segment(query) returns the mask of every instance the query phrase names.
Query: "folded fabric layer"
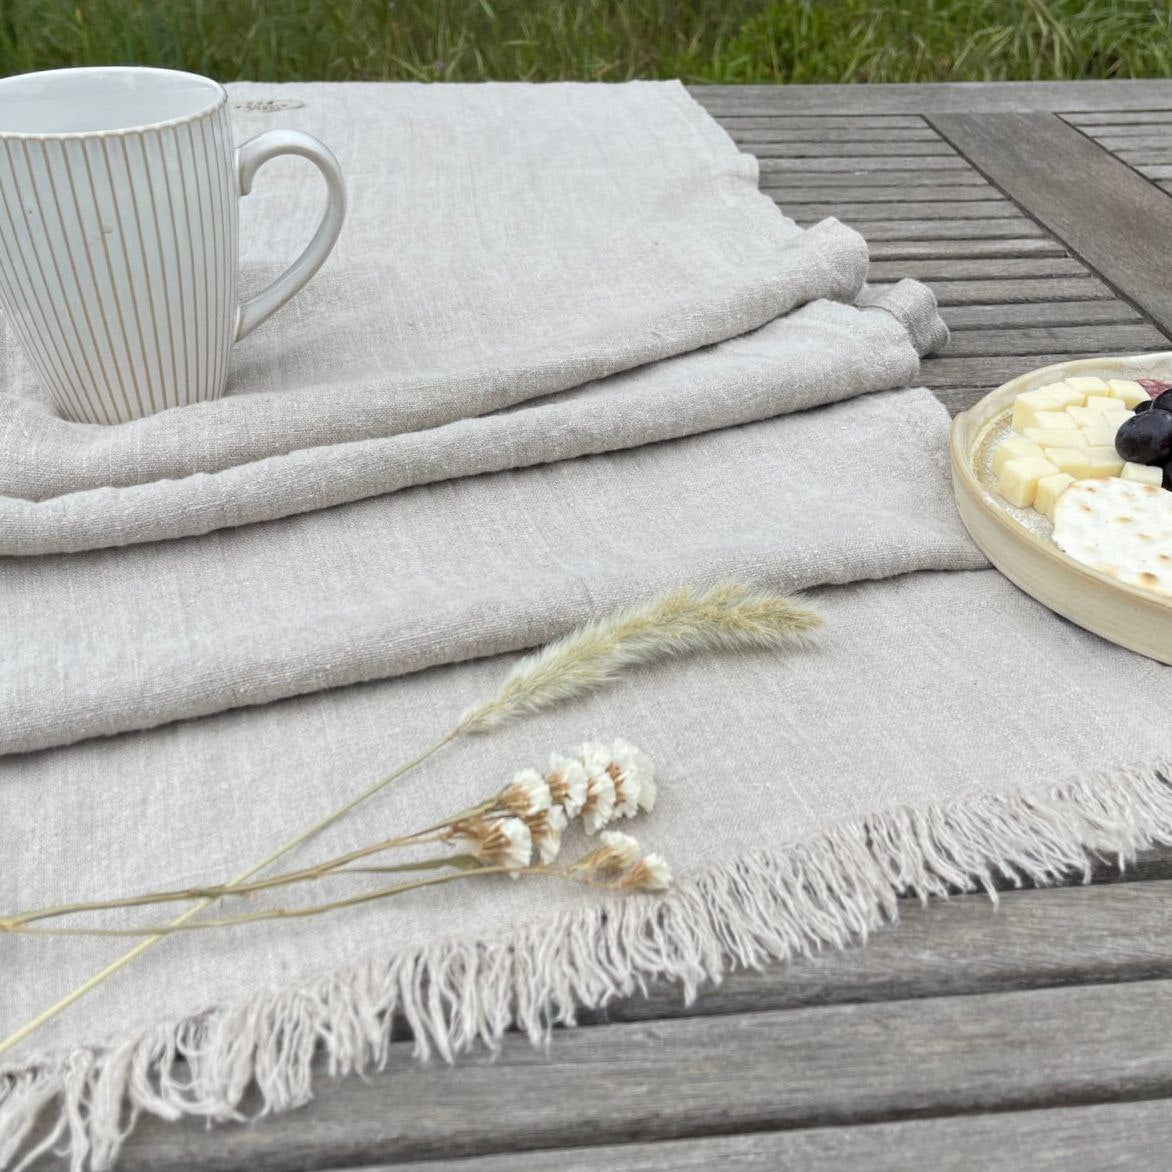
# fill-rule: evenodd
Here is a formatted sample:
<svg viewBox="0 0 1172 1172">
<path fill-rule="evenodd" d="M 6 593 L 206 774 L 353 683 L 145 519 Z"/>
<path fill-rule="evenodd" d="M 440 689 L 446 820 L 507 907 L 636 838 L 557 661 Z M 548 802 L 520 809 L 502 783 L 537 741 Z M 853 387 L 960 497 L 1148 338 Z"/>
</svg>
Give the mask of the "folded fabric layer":
<svg viewBox="0 0 1172 1172">
<path fill-rule="evenodd" d="M 914 381 L 920 359 L 914 343 L 931 344 L 945 334 L 931 293 L 917 282 L 907 281 L 881 292 L 869 291 L 867 309 L 820 300 L 737 338 L 601 380 L 518 408 L 391 436 L 308 448 L 181 479 L 77 491 L 36 502 L 0 496 L 0 555 L 27 555 L 84 550 L 190 536 L 314 510 L 436 481 L 612 451 L 747 422 Z"/>
<path fill-rule="evenodd" d="M 832 220 L 804 233 L 756 189 L 757 166 L 675 82 L 621 85 L 304 85 L 280 87 L 280 113 L 255 112 L 274 87 L 234 86 L 238 138 L 281 124 L 321 137 L 340 157 L 350 196 L 349 218 L 328 264 L 293 303 L 234 350 L 230 393 L 220 401 L 172 410 L 118 427 L 79 425 L 61 419 L 35 384 L 8 327 L 0 321 L 0 494 L 33 502 L 102 487 L 142 484 L 226 469 L 291 452 L 398 434 L 490 412 L 746 333 L 818 297 L 852 301 L 862 288 L 868 260 L 861 236 Z M 311 235 L 321 208 L 303 162 L 284 160 L 267 166 L 243 205 L 242 259 L 248 287 L 275 277 Z"/>
<path fill-rule="evenodd" d="M 253 1078 L 271 1110 L 306 1101 L 315 1046 L 342 1072 L 385 1054 L 392 1010 L 405 1013 L 421 1049 L 446 1054 L 517 1023 L 536 1032 L 579 1001 L 596 1006 L 653 974 L 695 983 L 727 966 L 849 942 L 893 914 L 897 891 L 936 892 L 1017 868 L 1041 880 L 1083 860 L 1083 850 L 1128 851 L 1172 830 L 1172 793 L 1152 768 L 1168 753 L 1161 722 L 1135 719 L 1138 703 L 1166 689 L 1167 670 L 1062 622 L 992 572 L 919 575 L 816 592 L 828 626 L 809 652 L 704 656 L 630 674 L 608 690 L 481 738 L 458 742 L 296 857 L 295 866 L 443 817 L 491 792 L 521 766 L 543 765 L 550 750 L 621 736 L 643 747 L 660 769 L 657 809 L 622 827 L 668 857 L 679 885 L 664 897 L 623 897 L 546 880 L 464 882 L 328 917 L 169 938 L 7 1057 L 10 1082 L 0 1072 L 0 1150 L 40 1108 L 65 1121 L 76 1151 L 92 1139 L 97 1167 L 116 1149 L 128 1101 L 144 1110 L 227 1118 Z M 38 864 L 0 869 L 0 910 L 214 880 L 233 873 L 446 730 L 456 713 L 494 691 L 510 663 L 485 660 L 0 763 L 0 854 Z M 120 952 L 126 941 L 5 937 L 0 1033 L 10 1032 Z M 576 828 L 564 839 L 564 857 L 575 858 L 589 843 Z M 1063 703 L 1038 706 L 1064 680 Z"/>
<path fill-rule="evenodd" d="M 6 647 L 0 666 L 0 752 L 30 750 L 533 645 L 611 607 L 680 581 L 710 581 L 732 573 L 788 589 L 910 572 L 985 565 L 957 519 L 944 460 L 948 413 L 926 390 L 879 393 L 853 402 L 607 455 L 439 483 L 301 516 L 183 540 L 92 553 L 0 560 L 0 584 Z"/>
</svg>

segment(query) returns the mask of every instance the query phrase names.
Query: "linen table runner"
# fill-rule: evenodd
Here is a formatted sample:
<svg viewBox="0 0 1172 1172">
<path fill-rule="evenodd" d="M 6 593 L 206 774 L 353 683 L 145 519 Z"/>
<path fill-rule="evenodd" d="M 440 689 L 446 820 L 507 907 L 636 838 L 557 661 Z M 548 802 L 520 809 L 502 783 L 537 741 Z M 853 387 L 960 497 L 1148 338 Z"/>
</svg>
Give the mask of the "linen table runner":
<svg viewBox="0 0 1172 1172">
<path fill-rule="evenodd" d="M 667 855 L 678 880 L 666 895 L 623 897 L 543 880 L 466 883 L 326 917 L 171 937 L 0 1060 L 0 1167 L 44 1141 L 68 1148 L 74 1167 L 108 1168 L 139 1112 L 235 1119 L 251 1085 L 271 1112 L 306 1101 L 317 1069 L 349 1074 L 390 1058 L 395 1015 L 409 1024 L 417 1053 L 449 1057 L 516 1024 L 541 1041 L 553 1026 L 661 975 L 691 990 L 728 968 L 850 943 L 896 915 L 896 896 L 974 887 L 1007 870 L 1044 882 L 1085 864 L 1087 850 L 1126 854 L 1172 835 L 1172 797 L 1159 721 L 1136 720 L 1137 698 L 1161 694 L 1167 670 L 1069 626 L 986 569 L 951 505 L 944 409 L 915 383 L 917 359 L 945 337 L 929 293 L 913 283 L 868 290 L 860 238 L 832 221 L 803 234 L 755 190 L 755 167 L 676 85 L 608 87 L 237 87 L 235 97 L 304 101 L 282 114 L 340 150 L 356 211 L 333 261 L 299 300 L 240 348 L 233 392 L 222 401 L 110 429 L 83 428 L 54 417 L 5 342 L 0 423 L 0 858 L 0 910 L 223 879 L 431 741 L 504 676 L 517 652 L 666 586 L 727 580 L 806 592 L 827 623 L 814 645 L 791 653 L 713 654 L 634 672 L 594 695 L 449 748 L 288 861 L 293 867 L 444 815 L 587 739 L 634 741 L 658 766 L 660 801 L 636 829 L 645 847 Z M 11 1032 L 121 952 L 126 941 L 0 936 L 0 1036 Z M 250 277 L 281 267 L 310 229 L 313 208 L 297 211 L 251 245 Z M 262 128 L 264 115 L 240 111 L 240 129 Z"/>
</svg>

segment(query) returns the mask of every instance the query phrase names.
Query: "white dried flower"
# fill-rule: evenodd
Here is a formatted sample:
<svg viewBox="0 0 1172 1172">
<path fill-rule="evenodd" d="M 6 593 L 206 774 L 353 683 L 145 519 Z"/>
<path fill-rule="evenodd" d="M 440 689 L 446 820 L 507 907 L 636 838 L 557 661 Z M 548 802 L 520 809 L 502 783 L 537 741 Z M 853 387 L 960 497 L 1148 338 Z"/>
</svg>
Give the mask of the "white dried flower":
<svg viewBox="0 0 1172 1172">
<path fill-rule="evenodd" d="M 579 759 L 552 753 L 549 764 L 549 772 L 546 777 L 553 803 L 562 807 L 568 820 L 572 819 L 580 813 L 587 800 L 588 778 L 584 765 Z"/>
<path fill-rule="evenodd" d="M 588 781 L 586 801 L 581 812 L 584 828 L 587 834 L 593 834 L 609 823 L 614 815 L 616 794 L 613 779 L 603 766 L 599 765 L 586 764 L 586 772 Z"/>
<path fill-rule="evenodd" d="M 666 890 L 672 882 L 672 875 L 667 861 L 659 853 L 649 853 L 633 865 L 615 885 L 617 888 L 653 892 Z"/>
<path fill-rule="evenodd" d="M 449 833 L 449 837 L 459 837 L 469 841 L 474 856 L 489 866 L 500 867 L 511 871 L 528 867 L 532 859 L 533 841 L 529 827 L 523 819 L 511 816 L 502 818 L 490 818 L 476 817 L 456 824 Z"/>
<path fill-rule="evenodd" d="M 530 831 L 532 842 L 537 851 L 540 862 L 547 865 L 552 862 L 560 850 L 562 834 L 568 823 L 565 813 L 561 807 L 555 805 L 528 818 L 526 823 Z"/>
<path fill-rule="evenodd" d="M 613 878 L 623 873 L 640 857 L 641 849 L 636 839 L 629 835 L 620 832 L 604 831 L 601 835 L 601 844 L 574 864 L 574 869 L 587 874 L 590 878 L 599 879 Z"/>
<path fill-rule="evenodd" d="M 635 746 L 621 739 L 616 739 L 611 746 L 612 760 L 624 774 L 624 788 L 629 785 L 634 787 L 637 807 L 649 813 L 654 808 L 657 798 L 657 787 L 654 764 L 648 756 Z"/>
<path fill-rule="evenodd" d="M 535 769 L 527 768 L 516 773 L 509 784 L 496 796 L 495 809 L 506 811 L 519 817 L 526 818 L 550 808 L 552 800 L 550 785 L 544 777 Z"/>
</svg>

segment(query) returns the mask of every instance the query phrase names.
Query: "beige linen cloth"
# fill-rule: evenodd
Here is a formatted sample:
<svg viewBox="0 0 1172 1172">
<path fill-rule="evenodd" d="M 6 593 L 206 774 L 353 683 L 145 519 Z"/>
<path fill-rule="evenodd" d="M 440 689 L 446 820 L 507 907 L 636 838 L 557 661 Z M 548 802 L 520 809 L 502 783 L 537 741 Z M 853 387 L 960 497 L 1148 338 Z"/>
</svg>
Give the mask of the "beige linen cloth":
<svg viewBox="0 0 1172 1172">
<path fill-rule="evenodd" d="M 1136 717 L 1168 685 L 1166 669 L 1069 626 L 986 570 L 950 503 L 944 409 L 924 390 L 890 390 L 915 379 L 916 357 L 944 336 L 929 295 L 916 285 L 866 291 L 858 237 L 832 224 L 802 235 L 755 193 L 753 167 L 678 87 L 238 87 L 236 98 L 303 100 L 293 118 L 339 147 L 360 208 L 386 186 L 442 219 L 392 247 L 372 211 L 313 297 L 256 335 L 225 401 L 110 430 L 59 421 L 10 364 L 6 378 L 4 542 L 0 571 L 0 910 L 224 879 L 447 730 L 461 710 L 494 690 L 518 651 L 672 584 L 730 580 L 807 592 L 827 627 L 806 651 L 707 655 L 634 672 L 597 694 L 449 748 L 294 857 L 299 865 L 451 813 L 586 739 L 627 738 L 656 761 L 661 792 L 656 811 L 622 827 L 668 857 L 678 879 L 667 895 L 621 898 L 541 879 L 460 884 L 326 917 L 170 938 L 0 1060 L 0 1165 L 14 1164 L 43 1141 L 69 1152 L 74 1167 L 108 1168 L 139 1112 L 233 1119 L 251 1082 L 271 1112 L 306 1101 L 316 1071 L 355 1072 L 383 1059 L 395 1015 L 409 1022 L 420 1053 L 450 1057 L 517 1024 L 533 1037 L 660 974 L 690 990 L 728 968 L 849 942 L 894 916 L 896 895 L 977 886 L 1003 870 L 1047 880 L 1084 865 L 1088 850 L 1127 855 L 1172 831 L 1165 742 L 1159 722 Z M 0 1035 L 8 1034 L 124 950 L 125 941 L 0 937 Z M 296 208 L 252 262 L 275 268 L 313 214 Z M 530 191 L 524 216 L 477 198 L 484 181 Z M 328 309 L 360 320 L 332 342 Z M 497 160 L 529 177 L 484 178 Z M 570 858 L 586 846 L 576 830 L 563 847 Z M 396 158 L 363 148 L 394 139 Z M 366 470 L 332 497 L 353 463 Z M 183 497 L 187 480 L 219 487 Z"/>
</svg>

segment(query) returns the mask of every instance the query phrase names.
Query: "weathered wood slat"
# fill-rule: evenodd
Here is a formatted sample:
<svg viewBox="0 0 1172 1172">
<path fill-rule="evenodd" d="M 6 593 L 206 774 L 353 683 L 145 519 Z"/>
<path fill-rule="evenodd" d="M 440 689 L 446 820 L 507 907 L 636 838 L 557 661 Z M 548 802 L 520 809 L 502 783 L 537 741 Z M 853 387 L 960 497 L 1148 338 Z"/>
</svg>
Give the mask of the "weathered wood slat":
<svg viewBox="0 0 1172 1172">
<path fill-rule="evenodd" d="M 190 1172 L 192 1143 L 198 1135 L 200 1169 L 213 1172 L 399 1161 L 590 1144 L 673 1139 L 742 1131 L 807 1127 L 986 1111 L 1053 1107 L 1168 1096 L 1172 1091 L 1172 1048 L 1166 1044 L 1166 1025 L 1172 1010 L 1172 980 L 1108 986 L 1084 986 L 619 1024 L 559 1033 L 548 1055 L 536 1052 L 520 1036 L 506 1038 L 496 1059 L 477 1052 L 453 1067 L 416 1065 L 405 1042 L 393 1045 L 386 1070 L 369 1078 L 321 1084 L 313 1103 L 271 1125 L 206 1131 L 198 1120 L 165 1125 L 145 1120 L 128 1142 L 121 1169 Z"/>
<path fill-rule="evenodd" d="M 843 1172 L 847 1169 L 881 1172 L 944 1170 L 948 1172 L 987 1172 L 993 1156 L 1011 1160 L 1011 1166 L 1033 1172 L 1127 1172 L 1164 1167 L 1172 1144 L 1172 1100 L 1161 1099 L 1070 1108 L 1057 1108 L 829 1128 L 819 1128 L 696 1139 L 513 1153 L 441 1162 L 427 1161 L 410 1165 L 412 1172 L 543 1172 L 554 1167 L 561 1172 L 664 1172 L 707 1172 L 718 1168 L 725 1172 Z M 386 1172 L 392 1165 L 364 1168 L 361 1172 Z"/>
<path fill-rule="evenodd" d="M 981 278 L 1002 279 L 1013 277 L 1077 276 L 1088 274 L 1086 268 L 1077 260 L 1070 258 L 1031 258 L 1014 260 L 979 259 L 950 261 L 919 261 L 902 269 L 889 262 L 874 262 L 869 273 L 872 280 L 895 279 L 907 276 L 928 280 L 944 281 Z"/>
<path fill-rule="evenodd" d="M 1077 302 L 1061 301 L 1030 304 L 957 306 L 947 308 L 943 315 L 951 329 L 1032 326 L 1078 325 L 1105 323 L 1127 323 L 1141 320 L 1140 315 L 1125 302 L 1115 300 L 1096 302 Z"/>
<path fill-rule="evenodd" d="M 727 126 L 745 130 L 780 128 L 810 130 L 842 130 L 900 128 L 930 130 L 926 121 L 918 115 L 794 115 L 781 112 L 764 116 L 731 114 L 721 114 L 717 120 Z"/>
<path fill-rule="evenodd" d="M 972 168 L 957 155 L 942 157 L 922 157 L 892 155 L 862 159 L 856 156 L 844 157 L 804 157 L 792 159 L 761 159 L 760 164 L 762 174 L 793 172 L 858 173 L 871 173 L 885 170 L 907 173 L 914 175 L 921 171 L 933 171 L 955 173 L 971 172 Z"/>
<path fill-rule="evenodd" d="M 764 189 L 831 184 L 840 187 L 846 186 L 869 188 L 885 187 L 900 189 L 909 186 L 948 186 L 986 184 L 986 180 L 975 169 L 938 171 L 922 169 L 906 170 L 882 170 L 860 167 L 858 172 L 799 169 L 796 165 L 792 171 L 762 172 L 760 187 Z M 890 200 L 897 198 L 898 191 L 893 191 L 885 197 Z"/>
<path fill-rule="evenodd" d="M 1159 180 L 1172 179 L 1172 164 L 1155 164 L 1151 165 L 1143 164 L 1136 164 L 1134 169 L 1141 174 L 1151 179 Z"/>
<path fill-rule="evenodd" d="M 792 198 L 788 201 L 783 199 L 778 201 L 791 216 L 814 220 L 833 215 L 841 219 L 864 219 L 869 221 L 896 220 L 924 221 L 934 219 L 961 220 L 1013 219 L 1019 226 L 1028 226 L 1030 235 L 1040 234 L 1041 230 L 1010 201 L 1002 199 L 983 199 L 959 201 L 907 203 L 893 200 L 859 202 L 851 200 L 802 202 Z"/>
<path fill-rule="evenodd" d="M 827 157 L 850 159 L 888 158 L 917 159 L 928 157 L 956 157 L 955 151 L 937 136 L 928 141 L 887 141 L 847 140 L 826 142 L 814 141 L 755 142 L 748 148 L 760 158 L 802 159 Z"/>
<path fill-rule="evenodd" d="M 942 143 L 940 136 L 925 123 L 919 120 L 914 127 L 895 127 L 884 125 L 867 128 L 850 122 L 844 127 L 826 127 L 806 119 L 807 125 L 795 127 L 788 120 L 772 119 L 761 125 L 747 127 L 731 123 L 726 127 L 737 142 L 752 144 L 777 144 L 790 143 L 807 144 L 813 142 L 854 144 L 859 143 L 892 143 L 921 142 Z"/>
<path fill-rule="evenodd" d="M 987 83 L 930 83 L 895 85 L 790 85 L 690 86 L 690 93 L 714 115 L 836 114 L 841 115 L 923 114 L 946 112 L 982 113 L 1022 111 L 1047 111 L 1072 114 L 1079 111 L 1172 110 L 1172 80 L 1112 80 L 1106 81 Z"/>
<path fill-rule="evenodd" d="M 1160 151 L 1166 157 L 1172 150 L 1172 125 L 1169 125 L 1166 133 L 1158 135 L 1148 134 L 1121 135 L 1117 134 L 1110 135 L 1096 134 L 1091 135 L 1104 149 L 1121 152 L 1130 151 Z"/>
<path fill-rule="evenodd" d="M 999 257 L 1012 258 L 1030 256 L 1064 256 L 1065 248 L 1047 239 L 1031 238 L 1020 239 L 1014 237 L 970 239 L 962 232 L 957 239 L 902 240 L 897 236 L 891 239 L 877 239 L 873 232 L 868 231 L 869 251 L 873 260 L 961 257 Z M 861 231 L 862 225 L 852 224 Z"/>
<path fill-rule="evenodd" d="M 779 201 L 843 204 L 852 203 L 892 203 L 894 195 L 898 194 L 901 205 L 910 203 L 991 202 L 1000 196 L 996 189 L 983 181 L 974 181 L 956 185 L 922 186 L 902 186 L 894 189 L 890 186 L 844 186 L 825 184 L 779 184 L 778 177 L 774 176 L 770 185 L 761 189 Z"/>
<path fill-rule="evenodd" d="M 947 356 L 1029 355 L 1064 351 L 1092 351 L 1100 353 L 1130 353 L 1168 349 L 1167 340 L 1161 332 L 1146 322 L 1124 324 L 1087 325 L 965 330 L 954 335 L 943 353 Z"/>
<path fill-rule="evenodd" d="M 1019 218 L 1011 219 L 976 220 L 965 219 L 913 220 L 870 220 L 859 217 L 842 216 L 843 221 L 855 228 L 870 241 L 917 240 L 998 240 L 1032 238 L 1047 247 L 1042 251 L 1050 255 L 1065 255 L 1066 251 L 1061 245 L 1043 238 L 1041 232 L 1031 221 Z"/>
<path fill-rule="evenodd" d="M 1094 277 L 1088 275 L 1079 277 L 1039 279 L 997 278 L 943 281 L 931 284 L 941 306 L 955 305 L 1027 303 L 1041 301 L 1080 301 L 1114 299 L 1115 295 L 1108 287 Z"/>
<path fill-rule="evenodd" d="M 1127 111 L 1074 112 L 1062 115 L 1066 120 L 1077 126 L 1101 129 L 1110 126 L 1121 126 L 1167 123 L 1172 124 L 1172 106 L 1171 108 Z"/>
<path fill-rule="evenodd" d="M 956 388 L 968 390 L 976 388 L 992 388 L 1033 369 L 1085 357 L 1094 357 L 1103 353 L 1101 349 L 1081 348 L 1077 350 L 1030 354 L 1022 356 L 1003 355 L 993 356 L 943 356 L 924 359 L 922 363 L 920 381 L 935 391 Z"/>
<path fill-rule="evenodd" d="M 1153 318 L 1166 331 L 1172 328 L 1172 268 L 1163 260 L 1166 243 L 1172 236 L 1172 201 L 1077 130 L 1051 114 L 1000 114 L 981 117 L 958 114 L 932 115 L 933 124 L 1025 210 L 1087 262 L 1095 271 Z"/>
</svg>

